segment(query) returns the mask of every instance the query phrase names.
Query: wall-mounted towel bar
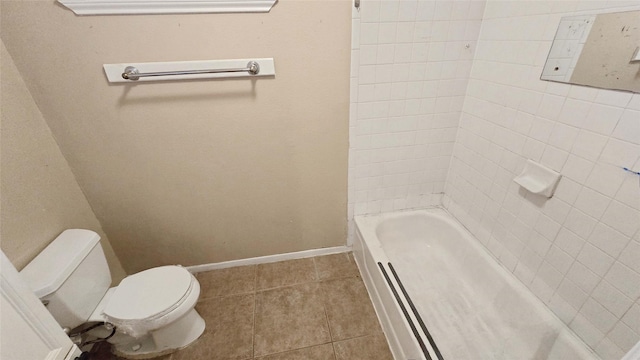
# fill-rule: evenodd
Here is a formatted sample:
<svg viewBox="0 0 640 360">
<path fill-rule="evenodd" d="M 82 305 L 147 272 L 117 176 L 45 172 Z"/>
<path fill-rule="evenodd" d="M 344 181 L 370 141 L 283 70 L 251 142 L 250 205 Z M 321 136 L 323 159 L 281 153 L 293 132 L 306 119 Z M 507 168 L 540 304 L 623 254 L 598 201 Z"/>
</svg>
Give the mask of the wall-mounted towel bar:
<svg viewBox="0 0 640 360">
<path fill-rule="evenodd" d="M 256 77 L 271 76 L 275 75 L 275 70 L 273 58 L 263 58 L 261 59 L 214 60 L 206 61 L 166 62 L 126 64 L 106 64 L 103 66 L 109 82 L 116 83 L 127 83 L 149 81 L 206 79 L 219 78 Z"/>
<path fill-rule="evenodd" d="M 245 68 L 216 69 L 198 70 L 174 71 L 144 73 L 140 73 L 136 67 L 132 66 L 127 66 L 122 74 L 123 79 L 135 81 L 142 77 L 165 76 L 188 75 L 210 74 L 217 73 L 247 72 L 252 75 L 256 75 L 259 74 L 260 68 L 259 64 L 254 61 L 250 61 Z"/>
</svg>

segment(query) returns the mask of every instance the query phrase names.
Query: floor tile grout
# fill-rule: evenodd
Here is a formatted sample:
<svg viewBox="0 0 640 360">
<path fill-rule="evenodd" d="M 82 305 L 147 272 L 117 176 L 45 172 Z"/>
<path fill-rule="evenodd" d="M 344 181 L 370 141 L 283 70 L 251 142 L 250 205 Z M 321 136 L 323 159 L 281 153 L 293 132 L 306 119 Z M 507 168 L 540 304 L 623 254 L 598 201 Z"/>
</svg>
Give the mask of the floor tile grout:
<svg viewBox="0 0 640 360">
<path fill-rule="evenodd" d="M 335 280 L 339 280 L 351 278 L 361 278 L 361 275 L 350 275 L 346 276 L 334 277 L 324 279 L 295 283 L 275 287 L 256 290 L 241 292 L 224 295 L 206 297 L 198 300 L 198 303 L 208 301 L 214 299 L 226 298 L 240 295 L 257 294 L 262 292 L 276 290 L 305 284 L 314 283 L 322 283 Z"/>
<path fill-rule="evenodd" d="M 321 294 L 321 298 L 323 306 L 323 309 L 328 330 L 329 330 L 329 334 L 331 341 L 332 343 L 333 341 L 333 334 L 331 330 L 331 324 L 329 320 L 328 314 L 327 312 L 326 295 L 323 288 L 322 289 L 321 285 L 319 290 Z"/>
<path fill-rule="evenodd" d="M 257 293 L 254 291 L 248 291 L 246 292 L 242 292 L 225 295 L 216 296 L 212 296 L 204 298 L 198 300 L 198 303 L 204 302 L 216 299 L 226 298 L 235 296 L 244 295 L 253 295 Z"/>
<path fill-rule="evenodd" d="M 255 351 L 256 341 L 255 337 L 256 331 L 256 321 L 257 303 L 257 299 L 257 266 L 255 266 L 254 271 L 254 282 L 253 291 L 254 297 L 253 318 L 252 337 L 252 350 L 251 355 L 252 355 L 251 359 L 255 358 Z"/>
<path fill-rule="evenodd" d="M 257 357 L 254 355 L 253 359 L 257 359 L 261 357 L 265 357 L 288 353 L 290 352 L 303 350 L 329 344 L 331 344 L 333 350 L 334 356 L 337 360 L 337 356 L 335 348 L 335 343 L 370 337 L 380 335 L 385 335 L 381 332 L 377 334 L 376 333 L 357 336 L 343 339 L 339 340 L 332 340 L 328 342 L 324 343 L 316 344 L 299 348 L 291 349 L 283 351 L 268 354 Z"/>
<path fill-rule="evenodd" d="M 316 280 L 289 284 L 280 286 L 256 290 L 256 293 L 286 288 L 305 284 L 314 283 L 321 283 L 334 280 L 338 280 L 352 278 L 361 278 L 361 276 L 359 275 L 348 275 L 350 276 L 333 277 L 320 280 Z M 234 294 L 232 295 L 228 295 L 226 296 L 240 295 L 238 294 Z M 223 296 L 218 296 L 221 297 L 225 297 Z M 246 294 L 249 292 L 245 293 Z"/>
<path fill-rule="evenodd" d="M 335 360 L 337 360 L 337 355 L 335 347 L 335 342 L 331 341 L 333 342 L 331 343 L 334 357 Z"/>
<path fill-rule="evenodd" d="M 331 344 L 333 348 L 333 341 L 329 341 L 324 343 L 316 344 L 299 348 L 291 349 L 268 354 L 257 357 L 254 356 L 253 359 L 255 359 L 267 357 L 296 351 L 300 351 L 303 350 L 320 346 L 327 345 Z"/>
<path fill-rule="evenodd" d="M 211 296 L 199 299 L 198 302 L 215 298 L 219 298 L 252 293 L 255 293 L 272 290 L 308 283 L 319 282 L 356 277 L 361 277 L 359 271 L 355 274 L 343 275 L 336 275 L 325 278 L 321 278 L 316 259 L 326 256 L 341 255 L 346 255 L 349 263 L 351 264 L 355 264 L 352 258 L 348 256 L 346 252 L 341 254 L 336 254 L 319 256 L 307 258 L 281 261 L 284 262 L 308 259 L 312 260 L 314 266 L 315 280 L 297 282 L 278 286 L 259 289 L 257 284 L 258 268 L 261 265 L 275 264 L 273 263 L 251 265 L 247 265 L 238 267 L 236 268 L 253 267 L 254 269 L 254 283 L 253 290 L 249 291 L 235 293 L 215 296 Z M 218 269 L 207 271 L 197 273 L 197 277 L 202 276 L 207 273 L 221 270 L 234 269 L 233 267 L 231 268 Z"/>
<path fill-rule="evenodd" d="M 312 259 L 313 265 L 314 263 L 315 277 L 316 281 L 319 281 L 320 279 L 320 273 L 319 275 L 316 259 L 316 257 L 313 257 Z"/>
</svg>

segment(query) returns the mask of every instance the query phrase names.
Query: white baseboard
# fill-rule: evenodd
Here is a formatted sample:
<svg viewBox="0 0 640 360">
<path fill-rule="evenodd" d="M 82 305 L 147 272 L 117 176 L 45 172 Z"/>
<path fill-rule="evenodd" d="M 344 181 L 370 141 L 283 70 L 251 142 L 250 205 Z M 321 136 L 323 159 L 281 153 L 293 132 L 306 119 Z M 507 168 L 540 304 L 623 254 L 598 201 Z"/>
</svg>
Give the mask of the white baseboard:
<svg viewBox="0 0 640 360">
<path fill-rule="evenodd" d="M 218 263 L 214 263 L 190 266 L 186 267 L 190 272 L 195 273 L 233 267 L 259 264 L 270 263 L 274 262 L 320 256 L 347 252 L 352 251 L 351 247 L 345 246 L 337 246 L 339 247 L 322 248 L 289 253 L 271 255 L 251 258 L 227 261 Z"/>
</svg>

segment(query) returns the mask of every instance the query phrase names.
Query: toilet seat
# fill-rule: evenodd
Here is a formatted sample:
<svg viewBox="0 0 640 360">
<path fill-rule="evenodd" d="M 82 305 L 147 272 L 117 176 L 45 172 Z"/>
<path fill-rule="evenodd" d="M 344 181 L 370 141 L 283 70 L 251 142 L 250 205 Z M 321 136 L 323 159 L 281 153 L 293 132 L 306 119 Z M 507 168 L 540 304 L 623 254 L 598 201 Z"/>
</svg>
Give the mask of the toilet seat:
<svg viewBox="0 0 640 360">
<path fill-rule="evenodd" d="M 143 271 L 125 278 L 115 289 L 102 312 L 106 319 L 130 335 L 137 337 L 157 328 L 182 316 L 195 304 L 199 295 L 199 285 L 195 277 L 184 268 L 179 266 L 163 266 Z M 185 311 L 180 311 L 180 307 Z"/>
</svg>

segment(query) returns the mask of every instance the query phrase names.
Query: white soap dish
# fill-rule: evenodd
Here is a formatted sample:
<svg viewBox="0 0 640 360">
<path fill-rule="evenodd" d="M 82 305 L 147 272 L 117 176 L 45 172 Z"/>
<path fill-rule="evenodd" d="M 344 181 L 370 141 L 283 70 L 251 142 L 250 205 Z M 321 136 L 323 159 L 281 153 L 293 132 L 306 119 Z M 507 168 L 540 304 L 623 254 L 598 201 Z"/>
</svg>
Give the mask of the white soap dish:
<svg viewBox="0 0 640 360">
<path fill-rule="evenodd" d="M 530 192 L 536 194 L 542 195 L 551 198 L 561 177 L 559 173 L 531 160 L 528 160 L 522 173 L 513 180 L 515 182 Z"/>
</svg>

